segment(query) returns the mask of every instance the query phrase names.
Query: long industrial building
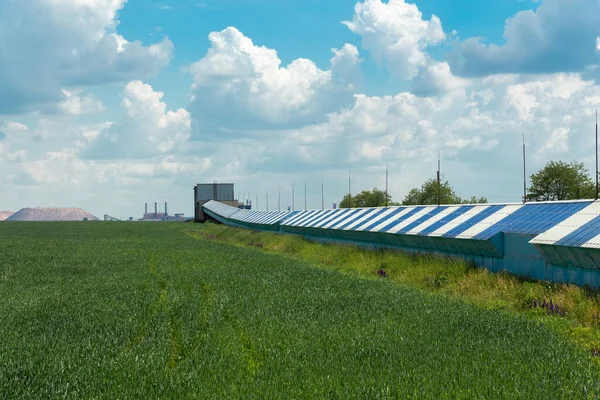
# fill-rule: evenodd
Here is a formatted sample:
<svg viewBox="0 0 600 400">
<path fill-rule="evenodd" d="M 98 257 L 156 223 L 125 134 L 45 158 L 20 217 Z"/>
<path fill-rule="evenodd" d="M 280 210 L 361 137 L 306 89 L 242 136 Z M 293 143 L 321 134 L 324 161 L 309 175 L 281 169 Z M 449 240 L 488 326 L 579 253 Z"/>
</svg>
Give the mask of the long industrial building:
<svg viewBox="0 0 600 400">
<path fill-rule="evenodd" d="M 505 271 L 524 277 L 557 282 L 600 287 L 600 201 L 580 201 L 544 202 L 520 204 L 499 204 L 416 206 L 291 211 L 277 212 L 238 209 L 216 201 L 208 201 L 202 205 L 204 213 L 219 222 L 233 226 L 301 235 L 311 239 L 344 242 L 372 246 L 385 246 L 412 252 L 427 252 L 458 257 L 470 260 L 492 271 Z"/>
</svg>

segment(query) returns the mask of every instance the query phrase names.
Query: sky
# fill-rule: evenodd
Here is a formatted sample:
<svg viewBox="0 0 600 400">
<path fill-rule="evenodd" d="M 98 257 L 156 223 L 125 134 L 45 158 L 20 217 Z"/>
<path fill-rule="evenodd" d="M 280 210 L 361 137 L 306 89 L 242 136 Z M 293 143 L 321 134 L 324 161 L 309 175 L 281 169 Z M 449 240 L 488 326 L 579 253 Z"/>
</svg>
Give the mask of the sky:
<svg viewBox="0 0 600 400">
<path fill-rule="evenodd" d="M 526 139 L 528 176 L 551 160 L 582 161 L 592 175 L 595 168 L 594 138 L 596 109 L 600 104 L 600 0 L 413 0 L 327 0 L 1 0 L 0 5 L 0 210 L 16 211 L 24 207 L 80 207 L 99 217 L 140 218 L 146 204 L 169 202 L 169 211 L 193 215 L 193 186 L 198 183 L 233 182 L 237 196 L 251 200 L 257 209 L 276 208 L 280 192 L 282 209 L 293 204 L 303 209 L 305 186 L 308 208 L 321 208 L 321 181 L 327 208 L 347 194 L 349 174 L 352 192 L 385 187 L 385 170 L 389 164 L 389 190 L 394 200 L 401 200 L 413 188 L 436 176 L 438 152 L 443 176 L 461 197 L 484 196 L 491 202 L 519 202 L 522 197 L 522 133 Z"/>
</svg>

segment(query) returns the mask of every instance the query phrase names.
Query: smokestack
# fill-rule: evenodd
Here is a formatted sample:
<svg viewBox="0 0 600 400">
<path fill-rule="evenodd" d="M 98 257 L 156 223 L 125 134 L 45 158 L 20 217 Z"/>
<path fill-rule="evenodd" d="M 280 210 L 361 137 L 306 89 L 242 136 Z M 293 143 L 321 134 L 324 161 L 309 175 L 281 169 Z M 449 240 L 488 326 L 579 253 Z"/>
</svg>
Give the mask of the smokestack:
<svg viewBox="0 0 600 400">
<path fill-rule="evenodd" d="M 165 209 L 164 207 L 165 212 L 165 216 L 167 216 L 167 210 L 168 212 L 167 206 L 167 202 L 165 202 Z"/>
<path fill-rule="evenodd" d="M 147 204 L 148 203 L 145 203 L 145 213 L 146 215 L 148 211 Z"/>
<path fill-rule="evenodd" d="M 157 212 L 157 203 L 155 200 L 154 207 L 155 205 L 154 209 L 155 211 L 154 210 L 155 217 L 156 217 L 158 213 Z"/>
</svg>

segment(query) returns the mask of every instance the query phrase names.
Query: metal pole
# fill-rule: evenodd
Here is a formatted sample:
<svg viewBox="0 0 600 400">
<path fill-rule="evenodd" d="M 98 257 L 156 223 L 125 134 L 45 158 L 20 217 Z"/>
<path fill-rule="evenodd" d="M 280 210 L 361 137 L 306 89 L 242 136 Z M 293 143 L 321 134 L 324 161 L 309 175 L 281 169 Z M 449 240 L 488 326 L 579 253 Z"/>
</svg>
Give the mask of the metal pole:
<svg viewBox="0 0 600 400">
<path fill-rule="evenodd" d="M 256 200 L 255 209 L 258 210 L 258 192 L 256 189 Z"/>
<path fill-rule="evenodd" d="M 348 193 L 349 199 L 348 204 L 348 208 L 351 208 L 351 171 L 349 171 L 349 188 Z"/>
<path fill-rule="evenodd" d="M 278 211 L 281 211 L 280 208 L 281 197 L 280 188 L 278 188 Z"/>
<path fill-rule="evenodd" d="M 388 178 L 389 164 L 390 163 L 386 164 L 386 182 L 385 199 L 385 205 L 387 208 L 388 204 Z"/>
<path fill-rule="evenodd" d="M 307 187 L 306 182 L 305 180 L 304 191 L 304 209 L 306 212 L 307 206 Z"/>
<path fill-rule="evenodd" d="M 269 211 L 268 198 L 268 189 L 266 192 L 266 211 Z"/>
<path fill-rule="evenodd" d="M 437 177 L 437 181 L 438 203 L 438 207 L 441 203 L 441 191 L 440 174 L 440 170 L 441 168 L 440 163 L 441 165 L 440 159 L 440 155 L 438 151 L 438 164 Z"/>
<path fill-rule="evenodd" d="M 527 198 L 526 179 L 526 149 L 524 131 L 523 134 L 523 203 L 527 203 Z"/>
<path fill-rule="evenodd" d="M 294 201 L 295 201 L 294 189 L 294 185 L 292 183 L 292 211 L 295 211 L 295 205 Z"/>
<path fill-rule="evenodd" d="M 596 189 L 595 200 L 598 200 L 599 196 L 599 172 L 598 167 L 599 169 L 598 162 L 598 112 L 596 108 Z"/>
</svg>

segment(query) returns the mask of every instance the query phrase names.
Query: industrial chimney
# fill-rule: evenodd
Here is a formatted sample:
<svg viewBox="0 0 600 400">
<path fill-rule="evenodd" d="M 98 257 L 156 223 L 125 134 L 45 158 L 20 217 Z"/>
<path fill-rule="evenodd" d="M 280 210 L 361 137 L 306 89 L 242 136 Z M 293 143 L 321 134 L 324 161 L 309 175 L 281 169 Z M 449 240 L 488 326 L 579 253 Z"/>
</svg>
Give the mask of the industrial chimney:
<svg viewBox="0 0 600 400">
<path fill-rule="evenodd" d="M 147 208 L 147 203 L 145 203 L 145 212 L 143 213 L 147 214 L 148 210 L 147 212 L 148 209 Z"/>
<path fill-rule="evenodd" d="M 158 215 L 157 208 L 157 203 L 155 200 L 154 209 L 154 216 L 156 219 Z"/>
<path fill-rule="evenodd" d="M 165 213 L 165 217 L 168 216 L 167 202 L 165 202 L 165 209 L 164 207 Z"/>
</svg>

